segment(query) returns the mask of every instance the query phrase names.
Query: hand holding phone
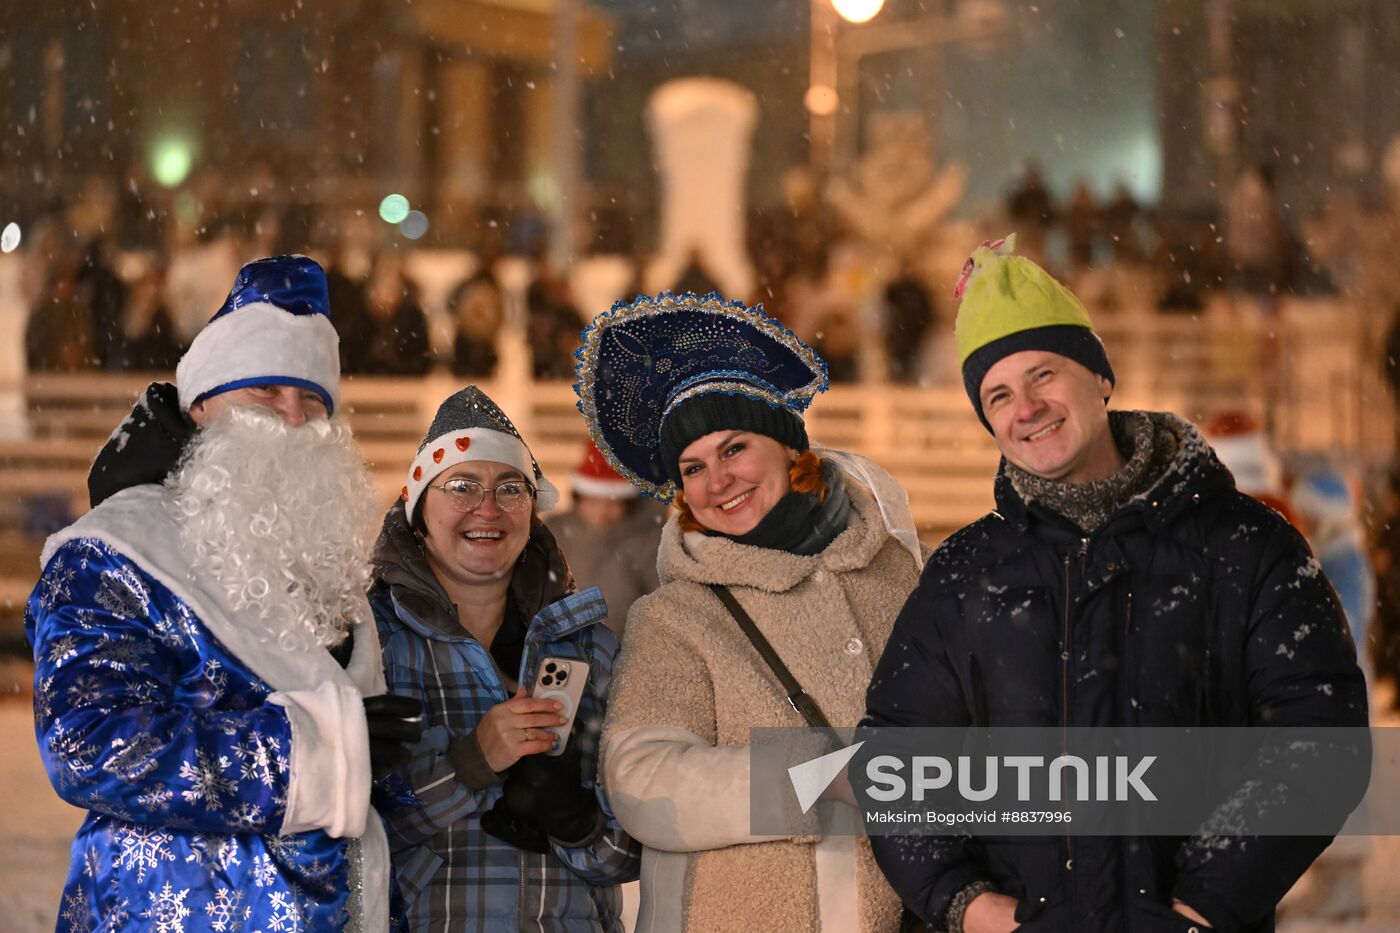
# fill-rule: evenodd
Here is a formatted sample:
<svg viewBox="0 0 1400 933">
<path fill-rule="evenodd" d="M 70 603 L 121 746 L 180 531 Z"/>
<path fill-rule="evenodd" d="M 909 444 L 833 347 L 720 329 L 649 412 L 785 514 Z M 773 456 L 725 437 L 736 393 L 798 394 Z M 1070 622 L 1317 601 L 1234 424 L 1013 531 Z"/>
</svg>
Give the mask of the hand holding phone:
<svg viewBox="0 0 1400 933">
<path fill-rule="evenodd" d="M 545 754 L 556 757 L 564 752 L 583 693 L 586 686 L 590 670 L 587 661 L 550 656 L 543 659 L 537 672 L 531 696 L 537 699 L 549 699 L 562 704 L 559 713 L 566 721 L 561 725 L 546 729 L 559 739 L 554 747 Z"/>
</svg>

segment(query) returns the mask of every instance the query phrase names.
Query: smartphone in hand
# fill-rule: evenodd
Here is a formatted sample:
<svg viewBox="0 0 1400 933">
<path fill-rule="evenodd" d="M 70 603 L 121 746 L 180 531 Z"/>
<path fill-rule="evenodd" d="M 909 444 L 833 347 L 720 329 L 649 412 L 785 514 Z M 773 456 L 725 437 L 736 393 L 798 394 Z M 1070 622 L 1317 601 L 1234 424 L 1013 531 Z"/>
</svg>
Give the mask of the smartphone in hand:
<svg viewBox="0 0 1400 933">
<path fill-rule="evenodd" d="M 561 755 L 565 749 L 590 671 L 587 661 L 550 656 L 543 659 L 538 669 L 531 696 L 538 699 L 551 699 L 561 703 L 560 715 L 566 719 L 565 724 L 547 729 L 558 737 L 557 745 L 546 754 L 553 756 Z"/>
</svg>

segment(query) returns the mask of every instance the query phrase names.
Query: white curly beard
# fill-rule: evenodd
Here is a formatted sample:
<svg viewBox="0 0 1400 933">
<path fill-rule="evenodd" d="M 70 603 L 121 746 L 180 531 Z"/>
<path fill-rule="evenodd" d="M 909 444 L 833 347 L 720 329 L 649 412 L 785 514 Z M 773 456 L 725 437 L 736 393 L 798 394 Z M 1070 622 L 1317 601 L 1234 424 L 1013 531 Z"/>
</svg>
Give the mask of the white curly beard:
<svg viewBox="0 0 1400 933">
<path fill-rule="evenodd" d="M 223 591 L 231 609 L 262 626 L 268 638 L 289 652 L 338 644 L 353 623 L 369 620 L 366 593 L 371 577 L 370 554 L 376 517 L 374 492 L 367 469 L 351 441 L 350 427 L 338 420 L 317 419 L 293 428 L 276 415 L 257 407 L 232 407 L 198 432 L 176 472 L 166 481 L 171 494 L 166 504 L 179 525 L 193 573 L 212 577 Z"/>
</svg>

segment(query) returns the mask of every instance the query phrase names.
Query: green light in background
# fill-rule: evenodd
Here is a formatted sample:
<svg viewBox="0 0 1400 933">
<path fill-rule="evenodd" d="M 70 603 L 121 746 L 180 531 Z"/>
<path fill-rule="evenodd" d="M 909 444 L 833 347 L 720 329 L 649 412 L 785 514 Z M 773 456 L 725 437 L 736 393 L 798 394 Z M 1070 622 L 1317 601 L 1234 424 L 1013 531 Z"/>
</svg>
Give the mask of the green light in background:
<svg viewBox="0 0 1400 933">
<path fill-rule="evenodd" d="M 194 157 L 194 146 L 189 140 L 177 135 L 170 135 L 159 138 L 154 144 L 151 153 L 151 167 L 152 175 L 158 183 L 167 188 L 174 188 L 183 182 L 191 170 Z"/>
<path fill-rule="evenodd" d="M 408 215 L 410 207 L 408 199 L 401 194 L 390 194 L 383 199 L 379 206 L 379 215 L 386 223 L 395 224 L 401 223 Z"/>
</svg>

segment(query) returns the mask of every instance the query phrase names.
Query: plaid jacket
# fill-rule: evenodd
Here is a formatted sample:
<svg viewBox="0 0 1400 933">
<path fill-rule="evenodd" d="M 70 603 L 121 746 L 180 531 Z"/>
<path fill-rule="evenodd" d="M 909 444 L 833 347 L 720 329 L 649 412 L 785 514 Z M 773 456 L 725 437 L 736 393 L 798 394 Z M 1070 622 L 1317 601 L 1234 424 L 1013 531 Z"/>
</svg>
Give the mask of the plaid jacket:
<svg viewBox="0 0 1400 933">
<path fill-rule="evenodd" d="M 411 930 L 622 931 L 618 885 L 638 877 L 641 847 L 620 828 L 600 787 L 594 786 L 598 743 L 618 644 L 603 622 L 608 610 L 596 587 L 551 602 L 534 615 L 526 636 L 518 682 L 533 683 L 536 666 L 546 655 L 582 659 L 590 664 L 589 682 L 576 718 L 573 738 L 581 744 L 585 786 L 593 786 L 608 824 L 602 836 L 583 848 L 554 847 L 545 855 L 520 850 L 483 832 L 479 820 L 502 793 L 499 785 L 474 791 L 460 781 L 444 753 L 451 738 L 469 735 L 490 708 L 509 696 L 489 651 L 446 615 L 439 599 L 430 598 L 426 567 L 415 550 L 402 557 L 397 573 L 383 574 L 384 540 L 380 539 L 380 579 L 369 594 L 381 640 L 389 693 L 418 697 L 425 704 L 426 730 L 404 777 L 420 802 L 385 815 L 395 873 Z"/>
</svg>

